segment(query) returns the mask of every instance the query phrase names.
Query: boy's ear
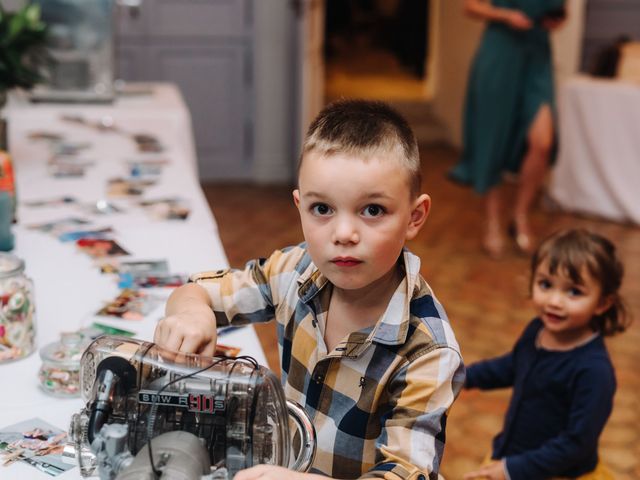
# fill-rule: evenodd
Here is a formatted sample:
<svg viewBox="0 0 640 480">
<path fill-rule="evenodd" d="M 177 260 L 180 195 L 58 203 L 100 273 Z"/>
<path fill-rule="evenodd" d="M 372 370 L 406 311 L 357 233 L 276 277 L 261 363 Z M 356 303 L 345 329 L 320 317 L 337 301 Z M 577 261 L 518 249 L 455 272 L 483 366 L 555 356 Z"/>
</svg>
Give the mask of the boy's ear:
<svg viewBox="0 0 640 480">
<path fill-rule="evenodd" d="M 428 194 L 422 194 L 413 201 L 410 221 L 407 229 L 406 238 L 408 240 L 412 240 L 418 233 L 427 219 L 431 205 L 431 200 Z"/>
<path fill-rule="evenodd" d="M 298 189 L 294 189 L 296 190 L 293 190 L 292 194 L 295 206 L 298 208 L 299 208 L 300 204 L 300 193 Z"/>
</svg>

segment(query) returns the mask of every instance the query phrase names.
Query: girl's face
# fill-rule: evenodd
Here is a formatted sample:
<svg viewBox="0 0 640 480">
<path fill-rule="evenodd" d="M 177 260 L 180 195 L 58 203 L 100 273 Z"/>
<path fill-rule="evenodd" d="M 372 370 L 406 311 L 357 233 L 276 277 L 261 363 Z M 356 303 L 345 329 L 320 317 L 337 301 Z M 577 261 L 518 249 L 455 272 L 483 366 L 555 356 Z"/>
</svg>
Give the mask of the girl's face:
<svg viewBox="0 0 640 480">
<path fill-rule="evenodd" d="M 538 266 L 534 275 L 532 289 L 532 299 L 547 332 L 560 341 L 569 342 L 578 341 L 587 337 L 593 333 L 590 323 L 592 318 L 605 312 L 611 305 L 611 299 L 602 299 L 602 289 L 600 284 L 589 272 L 585 266 L 581 272 L 581 283 L 575 283 L 566 273 L 559 269 L 553 274 L 550 273 L 548 260 L 544 260 Z"/>
</svg>

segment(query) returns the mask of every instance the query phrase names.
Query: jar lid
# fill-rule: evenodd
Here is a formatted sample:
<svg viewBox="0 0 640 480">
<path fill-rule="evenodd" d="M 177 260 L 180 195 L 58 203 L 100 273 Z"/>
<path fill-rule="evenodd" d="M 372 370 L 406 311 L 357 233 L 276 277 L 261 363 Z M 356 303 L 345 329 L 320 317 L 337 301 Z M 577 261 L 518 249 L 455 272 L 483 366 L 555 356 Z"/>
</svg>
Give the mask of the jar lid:
<svg viewBox="0 0 640 480">
<path fill-rule="evenodd" d="M 0 252 L 0 278 L 9 277 L 22 272 L 25 266 L 23 260 L 13 254 L 5 253 Z"/>
<path fill-rule="evenodd" d="M 48 344 L 41 348 L 39 352 L 43 362 L 47 362 L 71 369 L 79 369 L 81 357 L 84 351 L 91 341 L 91 339 L 77 332 L 63 332 L 59 341 Z"/>
</svg>

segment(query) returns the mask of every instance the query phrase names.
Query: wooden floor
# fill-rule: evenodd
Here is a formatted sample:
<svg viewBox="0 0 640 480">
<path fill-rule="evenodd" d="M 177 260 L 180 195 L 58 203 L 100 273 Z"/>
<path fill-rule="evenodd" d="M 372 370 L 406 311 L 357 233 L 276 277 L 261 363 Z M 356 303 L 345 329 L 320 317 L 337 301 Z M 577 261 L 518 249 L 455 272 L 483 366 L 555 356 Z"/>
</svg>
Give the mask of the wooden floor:
<svg viewBox="0 0 640 480">
<path fill-rule="evenodd" d="M 423 189 L 433 197 L 433 208 L 425 228 L 409 246 L 423 261 L 422 272 L 447 310 L 460 345 L 466 363 L 506 352 L 533 315 L 527 297 L 528 259 L 511 250 L 501 261 L 490 260 L 479 249 L 479 237 L 482 226 L 482 203 L 471 191 L 446 181 L 445 173 L 455 161 L 457 152 L 444 147 L 426 147 L 421 150 L 425 180 Z M 596 230 L 614 240 L 626 265 L 626 276 L 623 290 L 630 310 L 637 320 L 628 332 L 608 341 L 619 383 L 614 410 L 601 441 L 601 455 L 620 480 L 640 479 L 640 299 L 640 228 L 550 211 L 540 207 L 533 214 L 533 226 L 541 236 L 562 227 L 586 227 Z M 270 254 L 276 248 L 302 241 L 297 213 L 291 201 L 291 187 L 259 187 L 244 185 L 206 185 L 205 191 L 219 226 L 221 237 L 231 266 L 241 266 L 249 259 Z M 510 392 L 481 393 L 463 392 L 452 408 L 449 422 L 443 472 L 447 479 L 461 479 L 463 473 L 475 467 L 490 449 L 491 438 L 499 431 Z M 259 334 L 272 368 L 278 370 L 276 342 L 273 327 L 261 327 Z"/>
</svg>

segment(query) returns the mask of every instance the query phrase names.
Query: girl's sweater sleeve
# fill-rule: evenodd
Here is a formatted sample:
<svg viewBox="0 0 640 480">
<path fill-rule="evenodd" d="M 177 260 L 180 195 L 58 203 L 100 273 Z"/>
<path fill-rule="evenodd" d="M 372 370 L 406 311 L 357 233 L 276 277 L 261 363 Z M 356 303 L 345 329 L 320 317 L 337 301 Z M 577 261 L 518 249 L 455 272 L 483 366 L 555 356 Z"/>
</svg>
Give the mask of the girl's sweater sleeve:
<svg viewBox="0 0 640 480">
<path fill-rule="evenodd" d="M 509 387 L 513 385 L 514 377 L 514 372 L 513 351 L 502 356 L 491 359 L 478 362 L 467 367 L 466 375 L 465 388 L 495 389 Z"/>
</svg>

